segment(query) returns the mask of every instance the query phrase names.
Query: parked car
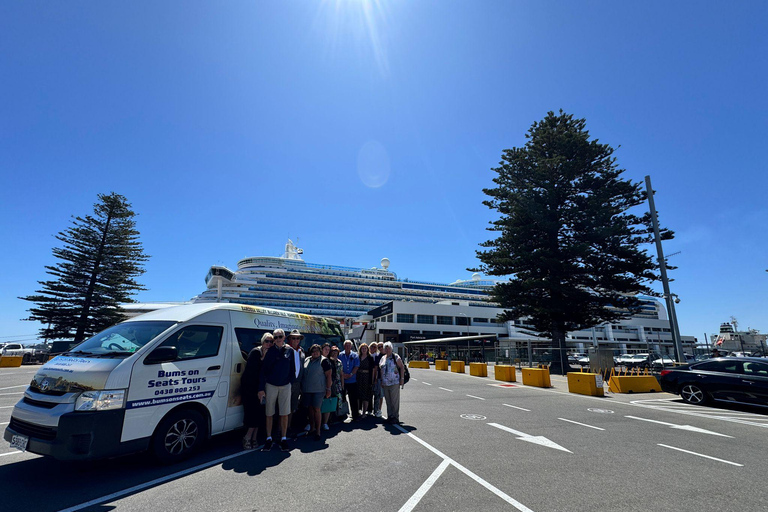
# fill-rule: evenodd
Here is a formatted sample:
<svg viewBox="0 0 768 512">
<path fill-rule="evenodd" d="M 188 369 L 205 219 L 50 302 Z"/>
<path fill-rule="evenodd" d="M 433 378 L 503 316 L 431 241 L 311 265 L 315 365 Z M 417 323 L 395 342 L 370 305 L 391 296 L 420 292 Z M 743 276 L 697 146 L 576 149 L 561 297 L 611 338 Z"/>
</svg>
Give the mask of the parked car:
<svg viewBox="0 0 768 512">
<path fill-rule="evenodd" d="M 675 360 L 668 356 L 661 356 L 660 358 L 656 359 L 651 362 L 651 367 L 655 368 L 659 368 L 673 366 L 675 365 Z"/>
<path fill-rule="evenodd" d="M 630 368 L 646 368 L 650 367 L 651 361 L 657 358 L 648 353 L 640 353 L 638 354 L 633 354 L 630 358 L 624 359 L 624 365 Z"/>
<path fill-rule="evenodd" d="M 726 358 L 716 358 L 672 369 L 663 369 L 657 379 L 663 391 L 680 395 L 685 402 L 698 405 L 707 403 L 711 400 L 768 407 L 768 362 L 761 358 L 745 358 L 730 357 Z"/>
<path fill-rule="evenodd" d="M 36 362 L 43 362 L 46 357 L 44 352 L 32 346 L 25 346 L 19 343 L 5 343 L 0 350 L 0 354 L 6 356 L 21 356 L 24 364 Z"/>
<path fill-rule="evenodd" d="M 633 355 L 634 354 L 630 354 L 626 353 L 622 354 L 615 358 L 615 360 L 616 364 L 622 366 L 626 366 L 627 362 L 628 361 L 632 359 Z"/>
</svg>

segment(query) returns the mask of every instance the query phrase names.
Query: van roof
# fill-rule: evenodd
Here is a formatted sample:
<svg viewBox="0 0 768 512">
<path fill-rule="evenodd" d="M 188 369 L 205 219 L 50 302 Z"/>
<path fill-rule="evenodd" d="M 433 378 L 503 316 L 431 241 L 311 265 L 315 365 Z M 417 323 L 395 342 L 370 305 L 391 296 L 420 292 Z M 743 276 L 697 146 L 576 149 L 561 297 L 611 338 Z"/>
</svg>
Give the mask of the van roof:
<svg viewBox="0 0 768 512">
<path fill-rule="evenodd" d="M 319 318 L 315 316 L 270 308 L 233 303 L 200 303 L 196 304 L 192 304 L 168 307 L 145 313 L 127 320 L 128 322 L 135 321 L 162 320 L 180 322 L 188 321 L 202 314 L 210 311 L 219 310 L 240 311 L 255 314 L 272 315 L 277 316 L 299 318 Z M 330 318 L 326 318 L 330 322 L 338 322 Z"/>
</svg>

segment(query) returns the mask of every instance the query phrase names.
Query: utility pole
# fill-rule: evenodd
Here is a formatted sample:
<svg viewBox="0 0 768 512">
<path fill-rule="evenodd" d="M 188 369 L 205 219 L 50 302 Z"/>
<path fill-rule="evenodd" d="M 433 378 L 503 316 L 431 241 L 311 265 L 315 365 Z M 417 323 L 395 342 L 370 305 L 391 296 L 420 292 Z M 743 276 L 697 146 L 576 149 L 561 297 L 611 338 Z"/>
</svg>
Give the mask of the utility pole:
<svg viewBox="0 0 768 512">
<path fill-rule="evenodd" d="M 673 297 L 670 292 L 665 259 L 663 253 L 658 222 L 655 205 L 654 196 L 654 192 L 652 188 L 650 176 L 645 176 L 645 180 L 656 245 L 661 276 L 664 293 L 664 297 L 667 305 L 671 333 L 677 361 L 681 363 L 685 363 L 675 310 Z"/>
</svg>

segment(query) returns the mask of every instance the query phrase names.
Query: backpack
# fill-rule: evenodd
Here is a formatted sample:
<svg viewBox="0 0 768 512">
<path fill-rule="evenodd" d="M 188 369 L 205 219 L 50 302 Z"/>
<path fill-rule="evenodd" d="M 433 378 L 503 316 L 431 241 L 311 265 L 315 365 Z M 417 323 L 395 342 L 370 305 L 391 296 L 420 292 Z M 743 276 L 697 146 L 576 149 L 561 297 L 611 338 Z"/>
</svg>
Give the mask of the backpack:
<svg viewBox="0 0 768 512">
<path fill-rule="evenodd" d="M 410 379 L 410 375 L 407 364 L 403 361 L 401 357 L 397 355 L 394 356 L 396 356 L 395 363 L 399 360 L 403 362 L 403 384 L 404 385 L 408 383 Z"/>
</svg>

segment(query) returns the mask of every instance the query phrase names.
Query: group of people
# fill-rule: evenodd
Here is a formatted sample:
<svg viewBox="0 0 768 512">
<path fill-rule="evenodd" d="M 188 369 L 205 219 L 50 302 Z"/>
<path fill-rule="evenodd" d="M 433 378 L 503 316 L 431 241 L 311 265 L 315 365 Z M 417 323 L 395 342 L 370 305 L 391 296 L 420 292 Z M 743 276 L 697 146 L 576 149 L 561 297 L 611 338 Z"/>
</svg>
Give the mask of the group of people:
<svg viewBox="0 0 768 512">
<path fill-rule="evenodd" d="M 382 418 L 382 400 L 387 402 L 387 423 L 399 423 L 399 394 L 404 382 L 404 368 L 402 359 L 394 352 L 391 343 L 362 343 L 355 353 L 351 339 L 344 342 L 343 351 L 329 343 L 310 346 L 308 358 L 300 346 L 304 337 L 296 328 L 287 335 L 279 328 L 262 336 L 261 345 L 252 349 L 248 356 L 241 382 L 241 395 L 244 408 L 244 423 L 247 430 L 243 439 L 243 448 L 253 449 L 258 446 L 257 436 L 260 427 L 265 427 L 267 438 L 261 450 L 270 451 L 275 443 L 284 451 L 288 451 L 288 432 L 290 424 L 307 419 L 306 435 L 321 441 L 323 431 L 329 430 L 328 424 L 332 420 L 343 421 L 350 415 L 352 421 L 359 421 L 367 417 Z M 279 417 L 280 439 L 277 443 L 272 438 L 275 414 Z"/>
</svg>

